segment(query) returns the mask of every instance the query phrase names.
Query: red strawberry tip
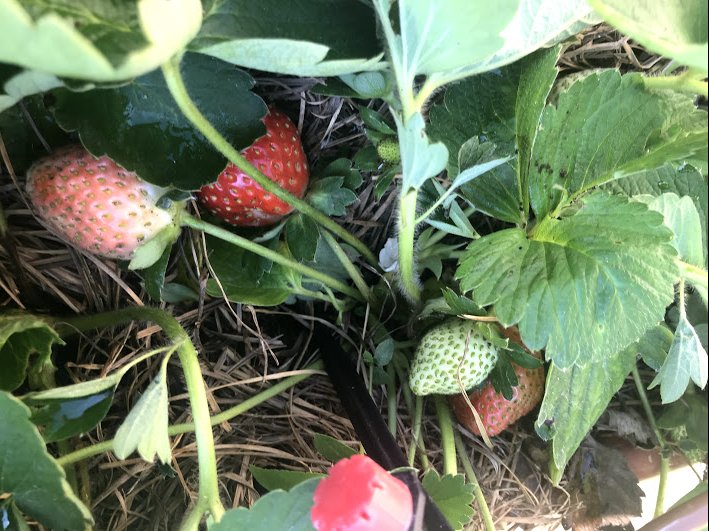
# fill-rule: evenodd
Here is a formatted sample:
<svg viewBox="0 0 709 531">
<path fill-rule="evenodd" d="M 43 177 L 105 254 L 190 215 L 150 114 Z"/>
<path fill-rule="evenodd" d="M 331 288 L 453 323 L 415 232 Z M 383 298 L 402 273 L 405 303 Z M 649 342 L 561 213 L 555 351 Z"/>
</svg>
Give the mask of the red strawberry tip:
<svg viewBox="0 0 709 531">
<path fill-rule="evenodd" d="M 313 495 L 314 503 L 311 509 L 311 522 L 317 531 L 382 531 L 407 531 L 413 516 L 413 499 L 407 486 L 400 480 L 390 474 L 369 457 L 359 454 L 339 461 L 330 469 L 327 477 L 321 480 Z"/>
</svg>

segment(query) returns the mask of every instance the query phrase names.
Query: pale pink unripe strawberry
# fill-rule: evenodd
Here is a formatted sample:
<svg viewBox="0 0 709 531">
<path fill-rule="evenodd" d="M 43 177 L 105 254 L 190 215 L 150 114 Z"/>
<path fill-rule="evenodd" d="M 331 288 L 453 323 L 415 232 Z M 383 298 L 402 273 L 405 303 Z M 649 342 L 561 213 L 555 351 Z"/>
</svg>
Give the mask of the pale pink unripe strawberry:
<svg viewBox="0 0 709 531">
<path fill-rule="evenodd" d="M 131 261 L 131 267 L 136 269 L 149 266 L 160 257 L 163 249 L 178 237 L 180 229 L 175 216 L 185 205 L 172 201 L 168 209 L 158 207 L 157 202 L 167 190 L 143 181 L 134 172 L 126 170 L 106 156 L 96 158 L 81 146 L 67 146 L 34 163 L 28 172 L 26 188 L 30 200 L 39 218 L 58 236 L 78 248 L 101 257 Z"/>
</svg>

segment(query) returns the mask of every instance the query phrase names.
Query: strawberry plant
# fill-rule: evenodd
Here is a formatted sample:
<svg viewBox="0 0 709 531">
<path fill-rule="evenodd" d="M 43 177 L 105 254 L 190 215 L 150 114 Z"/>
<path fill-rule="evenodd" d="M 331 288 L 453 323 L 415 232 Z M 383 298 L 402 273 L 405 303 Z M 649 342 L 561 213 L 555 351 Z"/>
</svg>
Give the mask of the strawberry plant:
<svg viewBox="0 0 709 531">
<path fill-rule="evenodd" d="M 8 294 L 0 318 L 0 517 L 3 529 L 26 529 L 28 519 L 50 529 L 83 529 L 95 522 L 73 466 L 102 453 L 170 465 L 183 434 L 195 433 L 198 491 L 171 528 L 250 529 L 361 527 L 461 529 L 471 521 L 473 499 L 486 530 L 497 527 L 474 469 L 468 442 L 479 434 L 492 453 L 510 425 L 534 433 L 546 453 L 551 484 L 559 485 L 576 452 L 598 451 L 586 437 L 628 378 L 661 450 L 664 478 L 672 450 L 706 456 L 706 426 L 693 412 L 706 410 L 707 204 L 707 34 L 705 5 L 609 0 L 519 1 L 354 1 L 139 0 L 133 4 L 0 1 L 0 152 L 13 200 L 0 211 L 0 287 Z M 326 368 L 368 457 L 321 434 L 314 447 L 334 468 L 317 472 L 244 467 L 269 492 L 249 508 L 225 509 L 219 469 L 214 430 Z M 308 327 L 307 339 L 289 344 L 299 355 L 292 365 L 309 369 L 260 390 L 246 401 L 212 414 L 214 395 L 205 389 L 214 359 L 196 329 L 185 330 L 175 312 L 202 316 L 206 308 L 220 308 L 219 333 L 230 340 L 254 324 L 265 359 L 274 354 L 261 334 L 281 337 L 282 321 L 263 333 L 255 315 L 262 308 Z M 162 330 L 162 340 L 92 380 L 68 383 L 60 350 L 78 334 L 99 333 L 147 320 Z M 659 76 L 609 68 L 559 78 L 563 52 L 573 36 L 604 19 L 658 57 Z M 49 251 L 40 268 L 26 264 L 16 241 L 35 243 L 40 226 L 18 227 L 13 220 L 28 207 L 78 267 L 90 263 L 110 273 L 111 285 L 79 304 L 61 291 L 61 282 L 45 282 L 39 271 L 56 263 Z M 111 434 L 102 428 L 126 373 L 143 364 L 151 376 L 135 381 L 142 393 Z M 171 371 L 178 360 L 192 420 L 175 423 L 169 406 L 176 393 Z M 316 92 L 337 105 L 316 136 L 307 128 L 323 111 L 306 98 Z M 264 89 L 273 80 L 303 84 L 292 101 Z M 342 499 L 341 486 L 357 479 L 364 500 Z M 52 305 L 31 289 L 32 281 L 60 295 Z M 342 111 L 344 136 L 323 151 Z M 76 445 L 82 433 L 102 433 L 100 443 Z M 301 363 L 316 343 L 324 362 Z M 338 362 L 329 335 L 338 332 L 343 350 Z M 118 289 L 130 296 L 118 303 L 101 300 Z M 349 368 L 350 357 L 366 364 L 362 375 Z M 438 428 L 432 437 L 426 417 L 435 412 Z"/>
</svg>

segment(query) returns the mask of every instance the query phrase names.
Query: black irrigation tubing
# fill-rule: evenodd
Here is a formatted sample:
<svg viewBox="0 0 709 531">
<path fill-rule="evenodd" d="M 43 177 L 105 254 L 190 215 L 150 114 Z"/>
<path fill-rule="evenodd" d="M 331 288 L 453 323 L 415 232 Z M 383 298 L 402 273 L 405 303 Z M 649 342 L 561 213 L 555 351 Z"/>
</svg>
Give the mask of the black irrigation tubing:
<svg viewBox="0 0 709 531">
<path fill-rule="evenodd" d="M 326 369 L 341 402 L 368 456 L 387 470 L 404 469 L 393 472 L 395 476 L 406 484 L 412 494 L 415 517 L 408 531 L 418 531 L 422 529 L 429 531 L 454 531 L 443 514 L 424 490 L 415 471 L 410 469 L 406 457 L 389 430 L 387 424 L 369 394 L 350 356 L 346 353 L 324 325 L 317 325 L 314 336 Z"/>
</svg>

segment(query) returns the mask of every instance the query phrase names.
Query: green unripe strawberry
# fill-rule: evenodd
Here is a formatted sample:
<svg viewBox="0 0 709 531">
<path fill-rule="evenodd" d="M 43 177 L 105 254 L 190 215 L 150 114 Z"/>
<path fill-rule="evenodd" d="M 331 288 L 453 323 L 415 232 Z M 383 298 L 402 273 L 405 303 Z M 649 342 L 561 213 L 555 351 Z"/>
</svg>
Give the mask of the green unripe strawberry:
<svg viewBox="0 0 709 531">
<path fill-rule="evenodd" d="M 396 164 L 400 162 L 401 158 L 399 145 L 397 141 L 389 139 L 384 139 L 376 147 L 378 155 L 382 161 L 392 164 Z"/>
<path fill-rule="evenodd" d="M 423 338 L 416 351 L 409 377 L 410 388 L 417 395 L 442 394 L 447 395 L 460 393 L 462 387 L 467 390 L 482 383 L 495 366 L 498 358 L 498 348 L 494 345 L 491 328 L 483 324 L 457 318 L 453 318 L 430 330 Z"/>
</svg>

